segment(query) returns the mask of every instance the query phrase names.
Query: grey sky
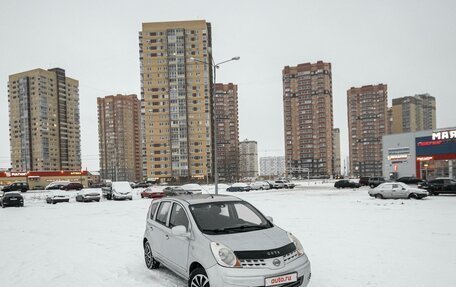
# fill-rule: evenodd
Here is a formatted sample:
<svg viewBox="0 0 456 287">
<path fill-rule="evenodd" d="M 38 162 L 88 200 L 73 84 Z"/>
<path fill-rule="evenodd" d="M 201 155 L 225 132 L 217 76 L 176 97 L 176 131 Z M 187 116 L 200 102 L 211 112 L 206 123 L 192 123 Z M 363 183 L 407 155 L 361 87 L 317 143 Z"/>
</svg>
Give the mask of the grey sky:
<svg viewBox="0 0 456 287">
<path fill-rule="evenodd" d="M 426 92 L 437 98 L 437 127 L 455 126 L 456 38 L 456 1 L 437 1 L 403 0 L 370 1 L 364 0 L 302 1 L 187 1 L 165 0 L 114 1 L 0 0 L 0 159 L 0 168 L 9 167 L 9 145 L 7 87 L 8 75 L 36 68 L 60 67 L 66 70 L 67 76 L 80 80 L 80 95 L 83 169 L 98 170 L 98 139 L 96 105 L 96 97 L 120 93 L 135 93 L 140 97 L 138 34 L 142 22 L 204 19 L 212 23 L 214 55 L 218 61 L 240 55 L 241 60 L 223 65 L 217 75 L 219 82 L 231 82 L 239 84 L 240 140 L 247 138 L 258 141 L 260 155 L 283 155 L 283 119 L 281 71 L 284 66 L 320 60 L 331 62 L 333 75 L 334 118 L 335 127 L 341 128 L 342 154 L 348 155 L 347 141 L 346 90 L 353 86 L 382 83 L 388 84 L 389 99 Z"/>
</svg>

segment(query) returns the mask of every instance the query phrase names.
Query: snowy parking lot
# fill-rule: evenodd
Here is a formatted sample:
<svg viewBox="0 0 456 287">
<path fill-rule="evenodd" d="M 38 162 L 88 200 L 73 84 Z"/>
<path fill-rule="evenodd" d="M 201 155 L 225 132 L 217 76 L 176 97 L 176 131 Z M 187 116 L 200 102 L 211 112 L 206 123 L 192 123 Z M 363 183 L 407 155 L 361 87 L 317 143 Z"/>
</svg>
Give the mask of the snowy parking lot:
<svg viewBox="0 0 456 287">
<path fill-rule="evenodd" d="M 233 194 L 250 202 L 266 215 L 272 217 L 278 226 L 294 233 L 301 241 L 312 264 L 312 278 L 310 286 L 316 287 L 337 286 L 434 286 L 445 287 L 456 286 L 456 280 L 453 274 L 456 269 L 456 196 L 443 196 L 431 197 L 420 200 L 381 200 L 368 197 L 366 188 L 355 190 L 336 190 L 329 184 L 308 184 L 304 182 L 294 190 L 260 191 Z M 162 287 L 187 286 L 185 282 L 162 267 L 155 271 L 148 270 L 144 265 L 142 243 L 146 215 L 151 199 L 140 199 L 138 188 L 132 201 L 106 201 L 87 203 L 77 203 L 72 197 L 70 202 L 53 205 L 45 204 L 45 192 L 25 193 L 25 208 L 0 208 L 0 286 L 48 287 L 59 286 L 145 286 Z"/>
</svg>

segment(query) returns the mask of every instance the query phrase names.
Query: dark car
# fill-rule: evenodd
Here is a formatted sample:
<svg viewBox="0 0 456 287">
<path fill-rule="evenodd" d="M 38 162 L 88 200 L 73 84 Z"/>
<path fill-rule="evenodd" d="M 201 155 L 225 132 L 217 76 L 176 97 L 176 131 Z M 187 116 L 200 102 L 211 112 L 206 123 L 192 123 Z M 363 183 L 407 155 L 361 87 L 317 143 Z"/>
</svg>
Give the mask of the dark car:
<svg viewBox="0 0 456 287">
<path fill-rule="evenodd" d="M 360 185 L 364 186 L 368 186 L 369 184 L 369 177 L 360 177 L 359 182 Z"/>
<path fill-rule="evenodd" d="M 72 182 L 70 183 L 65 185 L 60 188 L 63 190 L 67 190 L 65 191 L 74 190 L 81 190 L 83 189 L 83 185 L 80 183 L 76 182 Z"/>
<path fill-rule="evenodd" d="M 357 188 L 361 187 L 361 184 L 352 181 L 346 180 L 338 180 L 334 185 L 334 187 L 339 188 Z"/>
<path fill-rule="evenodd" d="M 231 192 L 239 192 L 250 191 L 250 187 L 248 186 L 231 186 L 227 188 L 226 191 Z"/>
<path fill-rule="evenodd" d="M 61 183 L 57 184 L 56 184 L 49 186 L 46 187 L 45 190 L 60 190 L 64 188 L 67 184 Z"/>
<path fill-rule="evenodd" d="M 140 182 L 136 184 L 135 184 L 134 188 L 147 188 L 151 186 L 152 184 L 145 182 Z"/>
<path fill-rule="evenodd" d="M 24 201 L 23 197 L 20 193 L 16 192 L 4 192 L 2 196 L 0 198 L 0 205 L 4 208 L 8 206 L 12 206 L 23 207 L 24 205 Z"/>
<path fill-rule="evenodd" d="M 411 176 L 409 177 L 402 177 L 396 180 L 397 182 L 401 182 L 407 184 L 419 184 L 424 182 L 424 181 L 415 177 Z"/>
<path fill-rule="evenodd" d="M 370 177 L 368 183 L 369 187 L 374 188 L 381 184 L 385 182 L 385 179 L 382 177 Z"/>
<path fill-rule="evenodd" d="M 29 188 L 28 184 L 25 182 L 16 182 L 2 188 L 2 191 L 7 192 L 16 191 L 25 192 L 30 189 Z"/>
<path fill-rule="evenodd" d="M 436 178 L 438 179 L 431 180 L 427 182 L 425 182 L 419 185 L 419 189 L 420 188 L 426 189 L 429 193 L 430 195 L 449 194 L 456 194 L 456 180 L 449 178 Z"/>
</svg>

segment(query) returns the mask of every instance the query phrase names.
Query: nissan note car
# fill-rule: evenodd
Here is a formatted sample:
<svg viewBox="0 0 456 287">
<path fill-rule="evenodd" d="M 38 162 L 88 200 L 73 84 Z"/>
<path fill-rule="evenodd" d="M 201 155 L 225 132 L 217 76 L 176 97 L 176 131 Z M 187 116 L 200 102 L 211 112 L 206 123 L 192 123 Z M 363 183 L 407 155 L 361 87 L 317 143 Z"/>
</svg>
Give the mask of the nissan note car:
<svg viewBox="0 0 456 287">
<path fill-rule="evenodd" d="M 310 263 L 299 240 L 292 234 L 283 230 L 272 223 L 272 218 L 266 217 L 249 203 L 233 196 L 213 195 L 206 194 L 202 195 L 190 195 L 167 198 L 152 201 L 149 209 L 143 243 L 146 268 L 156 269 L 162 264 L 188 282 L 188 286 L 199 287 L 271 286 L 291 287 L 307 286 L 311 276 Z"/>
</svg>

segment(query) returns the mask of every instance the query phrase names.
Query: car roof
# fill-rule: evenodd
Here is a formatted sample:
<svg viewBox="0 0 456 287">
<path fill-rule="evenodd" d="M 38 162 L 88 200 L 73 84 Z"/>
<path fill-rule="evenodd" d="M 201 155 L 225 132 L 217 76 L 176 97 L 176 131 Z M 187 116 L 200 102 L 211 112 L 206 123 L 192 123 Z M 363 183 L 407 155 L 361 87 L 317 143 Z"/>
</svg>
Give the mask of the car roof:
<svg viewBox="0 0 456 287">
<path fill-rule="evenodd" d="M 172 200 L 178 201 L 189 205 L 193 204 L 208 203 L 215 202 L 236 201 L 242 201 L 242 200 L 236 197 L 228 195 L 223 195 L 201 194 L 192 194 L 190 195 L 181 195 L 170 198 L 166 198 L 160 199 L 161 201 Z"/>
</svg>

